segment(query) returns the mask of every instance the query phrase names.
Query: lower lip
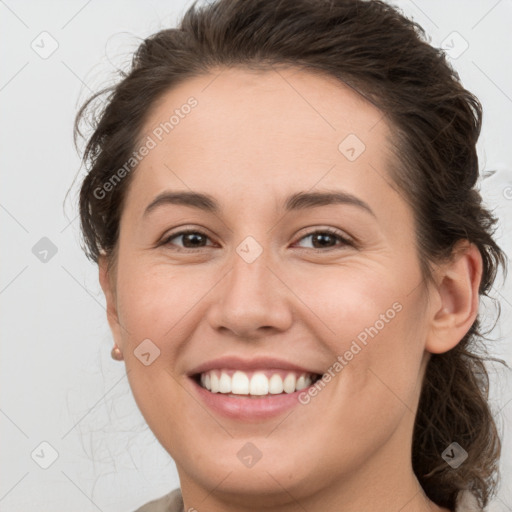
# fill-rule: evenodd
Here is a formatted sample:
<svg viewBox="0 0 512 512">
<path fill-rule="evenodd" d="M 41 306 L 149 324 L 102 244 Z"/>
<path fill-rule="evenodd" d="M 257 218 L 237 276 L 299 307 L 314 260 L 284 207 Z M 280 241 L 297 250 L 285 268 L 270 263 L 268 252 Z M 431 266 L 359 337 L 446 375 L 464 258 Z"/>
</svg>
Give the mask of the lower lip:
<svg viewBox="0 0 512 512">
<path fill-rule="evenodd" d="M 307 393 L 309 388 L 305 388 L 301 390 L 290 393 L 286 393 L 274 395 L 268 395 L 256 398 L 242 396 L 238 397 L 228 396 L 225 394 L 211 392 L 201 386 L 192 378 L 190 378 L 201 400 L 211 409 L 225 416 L 239 420 L 260 420 L 275 417 L 284 412 L 296 406 L 302 405 L 299 401 L 299 395 L 302 393 Z"/>
</svg>

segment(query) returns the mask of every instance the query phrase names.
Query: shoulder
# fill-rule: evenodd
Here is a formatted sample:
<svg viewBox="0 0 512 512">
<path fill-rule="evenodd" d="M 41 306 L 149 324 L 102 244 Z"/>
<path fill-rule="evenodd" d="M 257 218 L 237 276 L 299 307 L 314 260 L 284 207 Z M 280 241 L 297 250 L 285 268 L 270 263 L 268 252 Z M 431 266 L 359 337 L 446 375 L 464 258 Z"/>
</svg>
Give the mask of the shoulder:
<svg viewBox="0 0 512 512">
<path fill-rule="evenodd" d="M 479 505 L 476 496 L 468 490 L 463 490 L 458 493 L 456 501 L 455 512 L 484 512 L 482 508 Z"/>
<path fill-rule="evenodd" d="M 184 507 L 180 488 L 178 488 L 165 495 L 161 497 L 151 501 L 145 504 L 138 508 L 135 512 L 184 512 Z"/>
</svg>

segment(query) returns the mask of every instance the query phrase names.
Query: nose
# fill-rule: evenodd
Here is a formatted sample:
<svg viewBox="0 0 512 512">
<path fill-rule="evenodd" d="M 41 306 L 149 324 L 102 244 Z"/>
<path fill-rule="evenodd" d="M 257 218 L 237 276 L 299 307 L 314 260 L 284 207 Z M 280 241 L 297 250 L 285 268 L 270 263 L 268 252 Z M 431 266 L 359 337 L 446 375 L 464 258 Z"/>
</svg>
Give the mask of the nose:
<svg viewBox="0 0 512 512">
<path fill-rule="evenodd" d="M 213 298 L 207 315 L 210 325 L 218 331 L 231 332 L 237 337 L 254 339 L 261 337 L 266 337 L 273 333 L 286 331 L 290 326 L 293 318 L 290 299 L 293 295 L 285 283 L 284 276 L 279 276 L 279 272 L 271 268 L 265 251 L 251 264 L 235 253 L 231 269 L 216 287 L 217 292 Z"/>
</svg>

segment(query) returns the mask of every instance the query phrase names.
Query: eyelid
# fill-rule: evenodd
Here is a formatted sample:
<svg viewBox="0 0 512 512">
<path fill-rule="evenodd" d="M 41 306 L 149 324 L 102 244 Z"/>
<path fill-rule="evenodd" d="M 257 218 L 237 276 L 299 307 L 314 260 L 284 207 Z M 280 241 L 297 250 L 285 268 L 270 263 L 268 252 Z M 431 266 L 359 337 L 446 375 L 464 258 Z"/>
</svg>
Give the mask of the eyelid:
<svg viewBox="0 0 512 512">
<path fill-rule="evenodd" d="M 299 249 L 320 252 L 327 252 L 338 249 L 341 249 L 346 246 L 357 248 L 357 244 L 354 239 L 337 228 L 329 227 L 310 227 L 308 231 L 298 236 L 292 244 L 295 244 L 303 239 L 314 235 L 318 233 L 327 233 L 337 237 L 342 242 L 341 246 L 328 247 L 324 248 L 309 248 L 299 247 Z M 211 240 L 211 236 L 202 228 L 189 227 L 185 226 L 181 226 L 178 231 L 174 231 L 169 234 L 164 236 L 161 242 L 156 245 L 159 246 L 164 246 L 169 244 L 172 239 L 192 233 L 201 235 Z M 197 253 L 203 251 L 212 245 L 194 248 L 176 247 L 173 249 L 179 252 Z"/>
<path fill-rule="evenodd" d="M 181 236 L 193 233 L 201 235 L 211 240 L 211 236 L 202 228 L 201 229 L 197 228 L 184 226 L 180 226 L 177 231 L 174 231 L 164 236 L 157 246 L 163 246 L 170 245 L 170 240 Z M 181 247 L 178 246 L 173 249 L 179 252 L 199 252 L 205 250 L 208 246 L 195 248 L 191 248 Z"/>
<path fill-rule="evenodd" d="M 318 233 L 327 233 L 336 237 L 342 242 L 342 246 L 338 246 L 323 248 L 299 248 L 301 249 L 319 252 L 327 252 L 331 250 L 341 249 L 343 246 L 347 246 L 356 247 L 356 242 L 350 236 L 346 234 L 342 231 L 336 228 L 328 227 L 317 227 L 311 229 L 303 234 L 299 235 L 294 244 L 298 242 L 307 237 L 312 236 Z"/>
</svg>

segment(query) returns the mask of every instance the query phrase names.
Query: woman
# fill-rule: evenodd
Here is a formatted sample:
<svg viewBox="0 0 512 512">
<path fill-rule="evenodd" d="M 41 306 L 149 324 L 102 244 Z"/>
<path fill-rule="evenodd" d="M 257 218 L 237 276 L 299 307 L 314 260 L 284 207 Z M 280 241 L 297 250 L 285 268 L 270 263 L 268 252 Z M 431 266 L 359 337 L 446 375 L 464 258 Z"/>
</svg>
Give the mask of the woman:
<svg viewBox="0 0 512 512">
<path fill-rule="evenodd" d="M 188 9 L 178 29 L 162 30 L 140 44 L 129 73 L 118 84 L 93 96 L 79 111 L 75 128 L 103 92 L 110 93 L 83 155 L 90 168 L 81 188 L 80 215 L 88 256 L 97 263 L 114 342 L 113 357 L 124 361 L 135 400 L 155 436 L 176 462 L 181 488 L 138 509 L 142 511 L 314 510 L 333 511 L 474 511 L 486 506 L 496 487 L 500 440 L 487 400 L 488 380 L 483 358 L 473 352 L 480 341 L 478 303 L 491 287 L 504 255 L 493 239 L 494 220 L 475 189 L 478 172 L 476 145 L 481 125 L 481 104 L 461 84 L 442 53 L 422 41 L 422 29 L 383 2 L 355 0 L 221 1 Z"/>
</svg>

